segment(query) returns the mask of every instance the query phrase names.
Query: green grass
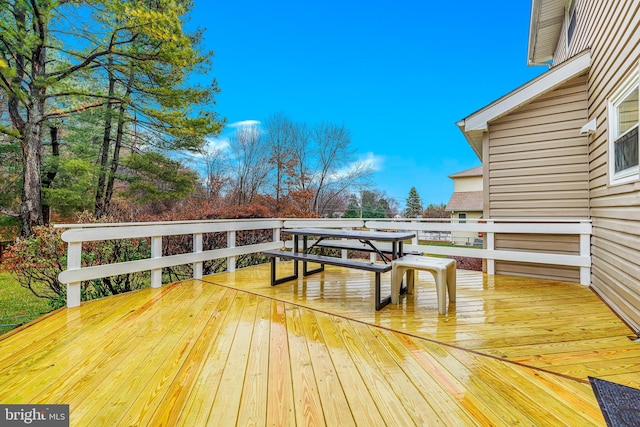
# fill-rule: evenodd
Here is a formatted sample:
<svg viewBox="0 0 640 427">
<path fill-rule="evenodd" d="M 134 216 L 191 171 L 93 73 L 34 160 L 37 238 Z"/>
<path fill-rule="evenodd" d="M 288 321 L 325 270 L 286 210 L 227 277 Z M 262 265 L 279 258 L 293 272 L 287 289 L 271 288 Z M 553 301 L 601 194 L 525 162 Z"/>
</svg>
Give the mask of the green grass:
<svg viewBox="0 0 640 427">
<path fill-rule="evenodd" d="M 450 243 L 452 242 L 440 241 L 432 241 L 420 240 L 419 243 L 420 245 L 439 246 L 455 247 L 460 248 L 481 248 L 480 246 L 460 245 L 455 245 Z"/>
<path fill-rule="evenodd" d="M 47 299 L 37 297 L 29 290 L 20 286 L 18 282 L 8 273 L 0 271 L 0 334 L 5 333 L 16 327 L 29 322 L 51 311 L 52 310 Z"/>
</svg>

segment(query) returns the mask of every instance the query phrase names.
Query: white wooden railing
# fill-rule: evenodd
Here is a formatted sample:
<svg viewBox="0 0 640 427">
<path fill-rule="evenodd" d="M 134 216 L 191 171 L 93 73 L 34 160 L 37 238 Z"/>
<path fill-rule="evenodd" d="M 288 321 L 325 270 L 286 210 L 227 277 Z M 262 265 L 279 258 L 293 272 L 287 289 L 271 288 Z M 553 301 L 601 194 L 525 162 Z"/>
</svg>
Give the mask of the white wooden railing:
<svg viewBox="0 0 640 427">
<path fill-rule="evenodd" d="M 398 230 L 415 231 L 416 235 L 411 244 L 405 244 L 405 250 L 422 252 L 426 254 L 480 258 L 487 259 L 487 274 L 495 274 L 494 261 L 499 260 L 580 267 L 580 284 L 589 285 L 591 264 L 590 247 L 591 221 L 581 219 L 507 219 L 458 222 L 446 220 L 412 219 L 375 220 L 351 219 L 258 219 L 254 220 L 227 220 L 139 223 L 56 225 L 67 230 L 62 235 L 62 240 L 68 243 L 68 256 L 67 269 L 59 275 L 59 280 L 67 285 L 67 307 L 80 305 L 81 282 L 94 279 L 136 272 L 151 271 L 151 287 L 160 287 L 162 283 L 162 268 L 193 263 L 194 279 L 202 279 L 204 261 L 227 258 L 227 271 L 234 271 L 236 257 L 290 245 L 281 241 L 280 232 L 283 228 L 316 227 L 341 228 L 345 229 L 364 228 L 375 230 Z M 151 238 L 151 258 L 111 264 L 82 267 L 82 242 L 140 238 Z M 531 251 L 495 250 L 495 233 L 580 235 L 579 254 L 544 253 Z M 417 234 L 422 231 L 463 232 L 480 232 L 485 236 L 485 244 L 483 249 L 448 246 L 419 245 Z M 162 242 L 163 236 L 193 235 L 193 251 L 189 253 L 162 256 Z M 273 241 L 241 246 L 236 246 L 236 232 L 240 231 L 273 229 Z M 203 234 L 227 232 L 227 248 L 203 251 Z"/>
</svg>

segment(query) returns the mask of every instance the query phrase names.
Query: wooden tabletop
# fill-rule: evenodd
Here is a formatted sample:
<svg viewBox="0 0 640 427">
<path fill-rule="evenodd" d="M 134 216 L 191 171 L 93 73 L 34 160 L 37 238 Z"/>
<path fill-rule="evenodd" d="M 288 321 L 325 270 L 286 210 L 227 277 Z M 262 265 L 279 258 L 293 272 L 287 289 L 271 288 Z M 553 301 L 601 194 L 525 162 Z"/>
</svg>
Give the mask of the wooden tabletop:
<svg viewBox="0 0 640 427">
<path fill-rule="evenodd" d="M 404 231 L 400 232 L 382 231 L 347 230 L 339 229 L 312 228 L 297 228 L 293 229 L 283 229 L 281 232 L 286 234 L 324 237 L 343 238 L 383 241 L 402 241 L 415 237 L 415 233 Z"/>
</svg>

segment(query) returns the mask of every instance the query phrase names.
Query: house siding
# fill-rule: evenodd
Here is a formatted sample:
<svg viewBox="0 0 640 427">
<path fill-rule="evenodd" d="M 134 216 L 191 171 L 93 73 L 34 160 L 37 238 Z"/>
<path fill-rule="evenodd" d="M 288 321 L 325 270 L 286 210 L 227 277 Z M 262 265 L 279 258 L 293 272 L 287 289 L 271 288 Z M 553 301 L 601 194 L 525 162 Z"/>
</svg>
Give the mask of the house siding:
<svg viewBox="0 0 640 427">
<path fill-rule="evenodd" d="M 476 221 L 482 217 L 483 213 L 483 184 L 482 167 L 478 167 L 473 170 L 466 171 L 449 176 L 453 179 L 454 193 L 447 206 L 447 210 L 451 210 L 451 219 L 458 219 L 460 213 L 465 213 L 468 221 Z M 477 232 L 459 232 L 451 232 L 451 237 L 452 243 L 460 245 L 475 245 L 479 236 Z"/>
<path fill-rule="evenodd" d="M 576 0 L 576 6 L 577 20 L 573 35 L 569 46 L 567 46 L 567 16 L 563 17 L 563 26 L 553 58 L 552 64 L 555 66 L 571 58 L 586 49 L 590 47 L 590 32 L 591 28 L 589 26 L 593 17 L 604 19 L 605 17 L 598 14 L 602 13 L 601 8 L 606 1 L 588 1 Z"/>
<path fill-rule="evenodd" d="M 530 252 L 536 252 L 551 253 L 575 255 L 579 254 L 580 246 L 579 236 L 567 235 L 544 235 L 510 234 L 496 235 L 495 247 L 500 249 L 507 250 L 516 250 L 524 248 Z M 512 275 L 575 282 L 580 282 L 580 274 L 579 269 L 571 267 L 566 267 L 551 265 L 508 262 L 500 261 L 495 264 L 496 274 Z"/>
<path fill-rule="evenodd" d="M 582 1 L 585 21 L 589 23 L 585 30 L 592 54 L 592 65 L 589 76 L 589 119 L 597 119 L 597 131 L 591 138 L 589 154 L 590 172 L 589 178 L 591 206 L 590 210 L 593 226 L 592 249 L 592 287 L 636 332 L 640 330 L 640 180 L 621 185 L 610 186 L 609 168 L 608 125 L 607 108 L 608 100 L 630 72 L 637 67 L 640 59 L 640 1 L 610 1 L 588 2 Z"/>
<path fill-rule="evenodd" d="M 561 30 L 551 65 L 561 71 L 560 65 L 586 57 L 588 49 L 589 67 L 585 77 L 574 78 L 548 93 L 543 93 L 514 111 L 502 112 L 505 116 L 496 115 L 494 120 L 476 113 L 463 121 L 475 124 L 479 117 L 488 122 L 488 129 L 482 133 L 482 159 L 484 166 L 484 202 L 486 218 L 531 217 L 589 217 L 592 223 L 591 252 L 591 288 L 640 336 L 640 179 L 613 186 L 610 180 L 608 102 L 629 76 L 640 68 L 640 1 L 592 0 L 576 0 L 577 22 L 574 35 L 567 47 L 565 27 Z M 496 267 L 496 272 L 539 275 L 543 277 L 546 269 L 530 265 L 504 263 Z M 528 236 L 496 236 L 497 247 L 508 249 Z M 477 129 L 471 126 L 463 131 L 473 147 L 477 149 Z M 595 132 L 582 137 L 578 131 L 585 123 L 596 122 Z M 571 250 L 576 241 L 555 242 L 558 251 Z M 550 238 L 521 245 L 532 246 L 534 250 L 554 241 Z M 548 275 L 571 276 L 576 272 L 556 270 Z M 549 39 L 542 38 L 543 49 Z M 545 19 L 561 19 L 553 15 Z M 562 23 L 566 27 L 566 16 Z"/>
<path fill-rule="evenodd" d="M 454 178 L 454 192 L 465 192 L 482 191 L 482 176 L 478 176 L 472 177 Z"/>
<path fill-rule="evenodd" d="M 587 121 L 587 79 L 585 75 L 575 78 L 504 117 L 490 123 L 487 143 L 488 155 L 485 160 L 485 175 L 488 179 L 485 195 L 485 218 L 587 218 L 589 211 L 589 196 L 588 144 L 587 137 L 579 133 L 580 129 Z M 579 244 L 576 236 L 556 236 L 496 235 L 496 249 L 539 251 L 574 254 L 579 254 Z M 574 281 L 579 281 L 580 277 L 578 268 L 506 262 L 495 262 L 496 273 Z"/>
<path fill-rule="evenodd" d="M 488 217 L 494 218 L 577 217 L 586 218 L 588 214 L 588 149 L 587 138 L 578 131 L 587 121 L 587 79 L 583 76 L 575 78 L 508 115 L 491 123 L 489 127 L 489 160 L 486 164 L 488 178 Z"/>
</svg>

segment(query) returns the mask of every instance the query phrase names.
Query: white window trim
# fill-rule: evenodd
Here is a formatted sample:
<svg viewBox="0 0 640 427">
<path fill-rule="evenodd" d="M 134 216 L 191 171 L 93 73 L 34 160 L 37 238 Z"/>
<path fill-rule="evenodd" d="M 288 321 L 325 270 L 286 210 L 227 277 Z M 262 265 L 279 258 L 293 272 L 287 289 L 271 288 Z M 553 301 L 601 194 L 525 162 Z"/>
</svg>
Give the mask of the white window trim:
<svg viewBox="0 0 640 427">
<path fill-rule="evenodd" d="M 624 170 L 617 173 L 615 171 L 615 150 L 614 143 L 621 135 L 615 136 L 617 133 L 616 105 L 624 98 L 630 94 L 633 90 L 640 91 L 640 70 L 637 64 L 633 71 L 623 82 L 609 99 L 608 104 L 609 136 L 608 148 L 609 152 L 609 179 L 610 185 L 619 185 L 638 180 L 640 177 L 640 169 L 638 165 Z M 632 127 L 627 132 L 634 128 Z"/>
<path fill-rule="evenodd" d="M 566 7 L 565 18 L 565 46 L 568 52 L 570 46 L 569 33 L 569 28 L 572 16 L 575 12 L 576 16 L 576 27 L 577 25 L 577 0 L 569 0 Z M 575 36 L 575 28 L 572 37 L 572 41 Z"/>
</svg>

